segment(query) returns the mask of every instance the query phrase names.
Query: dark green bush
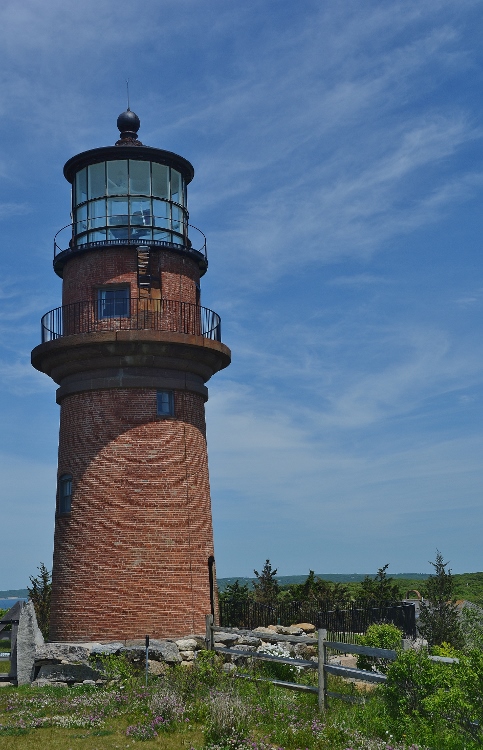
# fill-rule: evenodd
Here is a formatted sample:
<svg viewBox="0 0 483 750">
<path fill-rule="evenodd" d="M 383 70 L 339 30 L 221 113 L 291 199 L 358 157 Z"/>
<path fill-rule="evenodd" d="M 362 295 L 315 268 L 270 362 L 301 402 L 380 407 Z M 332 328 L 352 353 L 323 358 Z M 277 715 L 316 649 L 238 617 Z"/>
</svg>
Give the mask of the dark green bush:
<svg viewBox="0 0 483 750">
<path fill-rule="evenodd" d="M 387 681 L 381 691 L 384 702 L 389 715 L 402 734 L 405 730 L 409 719 L 415 721 L 421 726 L 426 726 L 431 732 L 462 737 L 478 746 L 482 743 L 483 711 L 483 653 L 475 650 L 468 655 L 462 653 L 458 655 L 459 663 L 449 663 L 435 662 L 429 659 L 427 650 L 416 651 L 412 650 L 400 653 L 397 660 L 390 665 L 387 672 Z"/>
</svg>

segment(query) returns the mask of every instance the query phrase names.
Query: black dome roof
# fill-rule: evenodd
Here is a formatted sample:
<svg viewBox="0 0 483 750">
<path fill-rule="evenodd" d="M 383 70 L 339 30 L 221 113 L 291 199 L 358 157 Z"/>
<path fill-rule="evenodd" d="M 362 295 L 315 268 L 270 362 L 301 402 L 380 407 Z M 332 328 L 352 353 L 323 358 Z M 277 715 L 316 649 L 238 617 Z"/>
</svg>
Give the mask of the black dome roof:
<svg viewBox="0 0 483 750">
<path fill-rule="evenodd" d="M 139 130 L 140 126 L 140 120 L 138 116 L 128 108 L 126 111 L 119 115 L 117 119 L 117 126 L 122 136 L 126 133 L 137 135 L 137 131 Z"/>
</svg>

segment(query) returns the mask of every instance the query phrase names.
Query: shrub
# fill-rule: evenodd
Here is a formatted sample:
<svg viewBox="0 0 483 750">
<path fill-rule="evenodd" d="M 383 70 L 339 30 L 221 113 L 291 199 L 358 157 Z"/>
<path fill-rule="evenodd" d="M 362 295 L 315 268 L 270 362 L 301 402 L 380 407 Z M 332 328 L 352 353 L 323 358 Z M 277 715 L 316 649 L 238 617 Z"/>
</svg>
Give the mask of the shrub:
<svg viewBox="0 0 483 750">
<path fill-rule="evenodd" d="M 415 719 L 435 732 L 449 733 L 455 736 L 463 734 L 469 739 L 481 742 L 482 737 L 481 730 L 483 715 L 483 653 L 475 650 L 468 655 L 458 654 L 459 663 L 448 664 L 429 660 L 427 651 L 423 649 L 419 652 L 412 650 L 401 653 L 396 661 L 389 666 L 387 674 L 388 679 L 381 691 L 389 715 L 403 733 L 409 718 Z"/>
<path fill-rule="evenodd" d="M 401 643 L 402 633 L 394 624 L 375 624 L 368 627 L 366 634 L 359 639 L 362 645 L 380 648 L 398 650 L 401 648 Z M 358 668 L 368 670 L 376 670 L 385 673 L 388 668 L 388 660 L 363 655 L 359 655 L 357 659 L 357 664 Z"/>
<path fill-rule="evenodd" d="M 124 683 L 132 683 L 136 678 L 138 670 L 133 665 L 124 654 L 117 655 L 113 654 L 95 654 L 90 657 L 90 660 L 96 668 L 102 670 L 108 680 Z"/>
<path fill-rule="evenodd" d="M 213 651 L 201 650 L 197 652 L 195 661 L 193 663 L 193 670 L 198 681 L 208 687 L 213 686 L 219 683 L 220 679 L 224 677 L 223 668 L 223 657 Z"/>
<path fill-rule="evenodd" d="M 38 567 L 39 575 L 35 577 L 30 575 L 30 580 L 31 586 L 27 587 L 29 598 L 33 603 L 37 619 L 38 626 L 42 633 L 45 639 L 48 639 L 49 631 L 50 610 L 52 585 L 51 578 L 51 573 L 47 568 L 43 562 Z"/>
</svg>

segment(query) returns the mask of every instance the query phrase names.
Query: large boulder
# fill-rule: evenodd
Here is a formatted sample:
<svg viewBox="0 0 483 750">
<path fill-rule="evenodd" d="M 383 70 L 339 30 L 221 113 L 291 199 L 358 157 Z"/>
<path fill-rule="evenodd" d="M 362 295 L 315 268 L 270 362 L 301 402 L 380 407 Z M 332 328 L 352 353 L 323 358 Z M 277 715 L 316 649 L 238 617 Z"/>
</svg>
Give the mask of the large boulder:
<svg viewBox="0 0 483 750">
<path fill-rule="evenodd" d="M 239 637 L 238 641 L 238 645 L 243 645 L 256 647 L 260 645 L 261 641 L 261 639 L 256 637 L 245 635 L 243 635 Z"/>
<path fill-rule="evenodd" d="M 85 680 L 97 680 L 101 678 L 100 672 L 85 664 L 70 664 L 64 663 L 62 664 L 46 664 L 40 667 L 37 677 L 37 681 L 43 680 L 47 680 L 51 682 L 62 682 L 67 683 L 82 682 Z"/>
<path fill-rule="evenodd" d="M 154 639 L 150 641 L 148 656 L 148 660 L 164 662 L 168 664 L 179 664 L 182 660 L 177 645 L 171 641 L 163 641 Z M 133 661 L 145 659 L 146 651 L 145 647 L 137 646 L 127 646 L 120 649 L 120 654 L 125 654 L 127 658 Z"/>
<path fill-rule="evenodd" d="M 316 629 L 315 625 L 308 623 L 298 623 L 292 626 L 293 627 L 294 627 L 302 629 L 306 634 L 315 633 Z"/>
<path fill-rule="evenodd" d="M 36 649 L 35 658 L 36 666 L 51 664 L 72 663 L 80 663 L 89 664 L 90 649 L 83 644 L 58 643 L 53 642 L 44 644 Z"/>
<path fill-rule="evenodd" d="M 22 609 L 20 614 L 17 634 L 16 651 L 16 676 L 18 685 L 29 684 L 33 678 L 35 657 L 37 648 L 42 648 L 44 645 L 44 639 L 38 626 L 34 607 L 32 602 L 28 601 Z"/>
<path fill-rule="evenodd" d="M 289 627 L 281 626 L 277 626 L 277 633 L 284 635 L 288 635 L 301 636 L 306 635 L 303 629 L 297 626 L 287 626 Z"/>
<path fill-rule="evenodd" d="M 227 647 L 233 646 L 239 640 L 239 635 L 235 633 L 217 632 L 214 635 L 214 643 L 220 645 Z"/>
<path fill-rule="evenodd" d="M 186 638 L 184 639 L 180 639 L 175 642 L 177 646 L 180 651 L 193 651 L 199 649 L 198 641 L 193 638 Z"/>
<path fill-rule="evenodd" d="M 124 644 L 121 642 L 110 642 L 112 643 L 100 644 L 95 644 L 91 649 L 91 655 L 118 655 L 124 647 Z"/>
</svg>

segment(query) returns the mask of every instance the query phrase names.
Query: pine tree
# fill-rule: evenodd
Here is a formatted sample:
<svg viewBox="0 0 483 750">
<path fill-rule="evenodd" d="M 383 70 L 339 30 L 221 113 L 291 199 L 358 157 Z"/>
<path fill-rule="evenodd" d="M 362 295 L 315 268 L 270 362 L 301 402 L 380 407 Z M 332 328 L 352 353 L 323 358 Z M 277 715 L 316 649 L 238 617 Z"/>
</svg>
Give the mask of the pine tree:
<svg viewBox="0 0 483 750">
<path fill-rule="evenodd" d="M 463 641 L 458 611 L 455 605 L 454 590 L 454 583 L 450 568 L 446 570 L 449 563 L 444 561 L 442 554 L 437 549 L 435 561 L 430 563 L 434 569 L 434 575 L 429 576 L 425 585 L 425 595 L 428 601 L 421 604 L 418 628 L 421 636 L 427 640 L 430 645 L 441 645 L 444 641 L 456 648 L 462 647 Z"/>
<path fill-rule="evenodd" d="M 320 602 L 335 603 L 339 604 L 347 599 L 347 589 L 339 584 L 331 584 L 330 582 L 315 576 L 314 570 L 310 570 L 309 574 L 304 583 L 300 584 L 292 584 L 289 589 L 291 600 L 303 603 L 314 602 Z"/>
<path fill-rule="evenodd" d="M 392 577 L 388 577 L 386 571 L 390 564 L 387 564 L 379 569 L 374 579 L 366 576 L 360 585 L 361 590 L 358 598 L 364 601 L 370 601 L 379 603 L 399 601 L 400 597 L 399 587 Z"/>
<path fill-rule="evenodd" d="M 50 605 L 51 601 L 51 574 L 43 563 L 38 566 L 39 574 L 37 577 L 30 576 L 31 587 L 27 587 L 29 598 L 33 603 L 36 614 L 38 625 L 45 639 L 47 639 L 49 634 Z"/>
<path fill-rule="evenodd" d="M 260 574 L 257 570 L 253 570 L 258 582 L 253 582 L 254 590 L 254 599 L 258 602 L 274 606 L 277 601 L 279 593 L 279 585 L 275 576 L 277 572 L 277 569 L 272 570 L 270 562 L 268 558 Z"/>
<path fill-rule="evenodd" d="M 247 602 L 250 598 L 250 590 L 248 585 L 244 584 L 240 585 L 239 580 L 238 579 L 232 584 L 227 584 L 224 591 L 219 595 L 220 600 L 230 601 L 235 602 Z"/>
</svg>

